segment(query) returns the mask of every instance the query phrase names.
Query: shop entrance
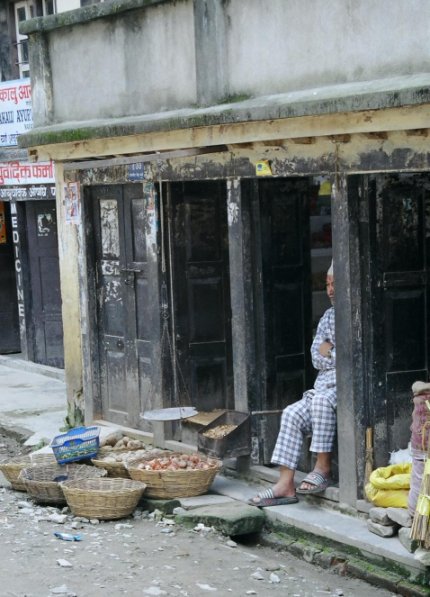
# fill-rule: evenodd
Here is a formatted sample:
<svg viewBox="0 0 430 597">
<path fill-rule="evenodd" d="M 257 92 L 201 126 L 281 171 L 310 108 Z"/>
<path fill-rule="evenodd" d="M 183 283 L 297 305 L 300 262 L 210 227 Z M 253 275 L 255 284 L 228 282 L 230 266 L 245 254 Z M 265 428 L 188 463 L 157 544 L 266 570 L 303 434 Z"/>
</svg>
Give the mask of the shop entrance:
<svg viewBox="0 0 430 597">
<path fill-rule="evenodd" d="M 161 202 L 153 183 L 101 186 L 90 189 L 88 204 L 92 211 L 93 231 L 89 230 L 87 237 L 93 244 L 98 343 L 98 374 L 103 418 L 117 424 L 152 431 L 151 423 L 140 419 L 142 413 L 163 407 L 191 404 L 202 410 L 233 407 L 229 286 L 225 182 L 195 182 L 163 184 Z"/>
<path fill-rule="evenodd" d="M 366 358 L 368 400 L 366 416 L 366 426 L 374 427 L 375 455 L 380 461 L 375 462 L 375 466 L 385 466 L 387 456 L 391 451 L 406 447 L 410 438 L 410 429 L 412 406 L 412 383 L 419 380 L 429 381 L 430 318 L 429 309 L 430 267 L 430 178 L 428 174 L 381 174 L 360 178 L 351 176 L 350 193 L 357 193 L 357 200 L 361 202 L 361 228 L 363 252 L 364 309 L 367 329 Z"/>
<path fill-rule="evenodd" d="M 31 315 L 30 320 L 31 332 L 30 336 L 33 340 L 33 353 L 35 362 L 55 367 L 64 368 L 63 330 L 61 306 L 61 296 L 59 266 L 56 209 L 55 201 L 50 201 L 30 201 L 26 203 L 26 216 L 29 252 L 29 265 L 31 284 Z"/>
<path fill-rule="evenodd" d="M 286 406 L 300 399 L 304 391 L 312 386 L 316 373 L 312 366 L 310 354 L 312 339 L 321 316 L 330 305 L 325 292 L 326 273 L 332 259 L 331 242 L 331 184 L 321 177 L 266 180 L 244 184 L 244 191 L 252 196 L 252 209 L 255 246 L 254 250 L 257 345 L 260 380 L 259 392 L 260 402 L 256 407 L 273 412 L 259 417 L 257 425 L 260 449 L 260 460 L 269 463 L 279 429 L 280 413 Z M 309 466 L 309 454 L 304 450 L 300 468 L 306 470 Z"/>
<path fill-rule="evenodd" d="M 226 181 L 194 181 L 170 184 L 171 214 L 169 236 L 171 253 L 173 292 L 173 330 L 177 358 L 176 385 L 177 399 L 182 404 L 190 404 L 203 411 L 234 408 L 232 362 L 230 290 L 229 275 L 229 256 L 228 251 Z"/>
</svg>

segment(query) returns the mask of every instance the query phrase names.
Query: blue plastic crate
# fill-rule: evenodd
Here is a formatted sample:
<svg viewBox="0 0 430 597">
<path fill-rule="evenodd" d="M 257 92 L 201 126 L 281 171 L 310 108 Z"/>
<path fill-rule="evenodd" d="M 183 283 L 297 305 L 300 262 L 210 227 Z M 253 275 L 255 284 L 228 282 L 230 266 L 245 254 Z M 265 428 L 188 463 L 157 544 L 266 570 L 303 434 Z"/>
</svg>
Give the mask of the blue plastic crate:
<svg viewBox="0 0 430 597">
<path fill-rule="evenodd" d="M 92 458 L 96 455 L 99 449 L 99 441 L 100 427 L 80 427 L 75 428 L 64 434 L 57 436 L 52 440 L 51 445 L 54 455 L 58 463 L 61 464 Z"/>
</svg>

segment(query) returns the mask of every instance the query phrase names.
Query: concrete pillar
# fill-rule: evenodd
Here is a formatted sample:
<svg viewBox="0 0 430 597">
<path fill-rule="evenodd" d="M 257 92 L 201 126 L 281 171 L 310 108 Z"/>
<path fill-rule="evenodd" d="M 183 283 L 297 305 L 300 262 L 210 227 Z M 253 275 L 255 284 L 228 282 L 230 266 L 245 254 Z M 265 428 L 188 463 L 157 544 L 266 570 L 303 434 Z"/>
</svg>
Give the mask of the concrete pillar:
<svg viewBox="0 0 430 597">
<path fill-rule="evenodd" d="M 232 313 L 232 338 L 234 381 L 234 402 L 236 410 L 247 412 L 253 403 L 252 396 L 254 390 L 253 377 L 255 377 L 255 356 L 253 326 L 251 257 L 249 212 L 242 194 L 239 179 L 227 180 L 228 224 L 231 305 Z"/>
<path fill-rule="evenodd" d="M 32 87 L 33 126 L 35 127 L 47 125 L 53 122 L 54 116 L 53 84 L 48 39 L 46 34 L 38 32 L 29 36 L 29 49 L 30 67 Z M 40 110 L 35 109 L 38 106 Z"/>
</svg>

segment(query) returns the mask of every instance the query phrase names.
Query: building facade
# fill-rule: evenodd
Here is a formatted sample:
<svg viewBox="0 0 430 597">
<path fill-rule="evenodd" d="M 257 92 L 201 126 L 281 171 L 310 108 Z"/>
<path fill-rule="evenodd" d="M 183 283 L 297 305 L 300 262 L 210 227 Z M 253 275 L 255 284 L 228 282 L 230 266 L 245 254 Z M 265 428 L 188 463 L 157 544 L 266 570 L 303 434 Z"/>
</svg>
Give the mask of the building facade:
<svg viewBox="0 0 430 597">
<path fill-rule="evenodd" d="M 52 15 L 84 5 L 78 0 L 8 0 L 0 5 L 0 220 L 2 232 L 0 236 L 0 318 L 2 330 L 0 342 L 0 353 L 21 353 L 23 357 L 32 361 L 56 367 L 64 367 L 60 279 L 58 261 L 58 246 L 55 195 L 55 183 L 52 160 L 38 165 L 29 163 L 26 150 L 18 148 L 18 137 L 32 128 L 32 110 L 28 39 L 19 29 L 20 24 L 32 18 Z"/>
<path fill-rule="evenodd" d="M 310 3 L 262 2 L 234 0 L 131 0 L 101 4 L 26 22 L 19 30 L 28 37 L 33 100 L 33 129 L 19 139 L 34 162 L 54 161 L 55 171 L 66 373 L 69 405 L 89 421 L 103 419 L 153 435 L 158 446 L 195 441 L 195 430 L 190 423 L 147 423 L 142 413 L 175 405 L 193 405 L 200 411 L 230 409 L 252 413 L 252 461 L 267 464 L 276 437 L 281 409 L 298 398 L 314 379 L 309 350 L 315 325 L 328 304 L 324 294 L 325 273 L 333 257 L 335 270 L 338 398 L 338 499 L 355 507 L 363 482 L 366 428 L 374 429 L 375 466 L 385 465 L 390 451 L 407 445 L 412 407 L 410 385 L 418 379 L 428 380 L 427 249 L 429 206 L 429 60 L 427 28 L 430 7 L 422 0 L 411 3 L 320 1 Z"/>
</svg>

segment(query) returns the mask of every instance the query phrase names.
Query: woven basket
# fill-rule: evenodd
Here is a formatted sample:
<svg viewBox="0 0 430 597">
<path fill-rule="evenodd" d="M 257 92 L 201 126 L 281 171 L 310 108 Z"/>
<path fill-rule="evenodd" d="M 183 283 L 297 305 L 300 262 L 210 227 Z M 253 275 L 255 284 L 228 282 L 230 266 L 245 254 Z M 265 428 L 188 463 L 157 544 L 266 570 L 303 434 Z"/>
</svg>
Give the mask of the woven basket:
<svg viewBox="0 0 430 597">
<path fill-rule="evenodd" d="M 45 466 L 32 466 L 28 468 L 24 468 L 19 475 L 19 481 L 23 482 L 28 493 L 38 502 L 52 504 L 65 505 L 66 501 L 61 486 L 61 482 L 67 480 L 78 480 L 106 476 L 107 470 L 103 469 L 81 464 L 71 464 L 63 465 L 54 464 Z"/>
<path fill-rule="evenodd" d="M 53 454 L 39 454 L 32 457 L 28 455 L 17 456 L 9 460 L 6 460 L 0 463 L 0 470 L 11 485 L 14 490 L 21 491 L 27 491 L 24 482 L 19 480 L 19 476 L 22 470 L 27 467 L 44 465 L 55 464 L 56 460 Z"/>
<path fill-rule="evenodd" d="M 108 462 L 104 459 L 107 457 L 125 453 L 131 455 L 132 452 L 136 452 L 139 450 L 123 450 L 107 451 L 104 452 L 100 449 L 95 459 L 94 457 L 91 461 L 95 466 L 105 468 L 108 472 L 108 477 L 126 478 L 131 479 L 126 462 Z M 165 453 L 165 451 L 154 449 L 152 450 L 147 450 L 145 455 L 142 455 L 142 459 L 159 457 L 158 456 Z"/>
<path fill-rule="evenodd" d="M 124 478 L 129 479 L 131 478 L 127 469 L 124 462 L 114 462 L 116 463 L 107 462 L 102 458 L 100 459 L 94 458 L 90 461 L 97 467 L 104 468 L 107 472 L 108 477 L 117 478 Z"/>
<path fill-rule="evenodd" d="M 139 463 L 149 459 L 139 459 L 141 460 L 129 463 L 128 468 L 131 478 L 135 480 L 144 482 L 147 486 L 144 497 L 165 499 L 196 496 L 206 493 L 211 485 L 216 475 L 221 468 L 221 462 L 217 462 L 217 464 L 206 470 L 198 469 L 188 469 L 175 471 L 163 470 L 153 471 L 143 470 L 136 467 Z M 169 457 L 175 454 L 168 452 Z"/>
<path fill-rule="evenodd" d="M 90 479 L 67 481 L 61 484 L 68 505 L 74 515 L 89 518 L 94 518 L 107 520 L 116 519 L 128 516 L 134 511 L 146 487 L 144 483 L 122 478 L 100 478 L 98 479 Z"/>
</svg>

